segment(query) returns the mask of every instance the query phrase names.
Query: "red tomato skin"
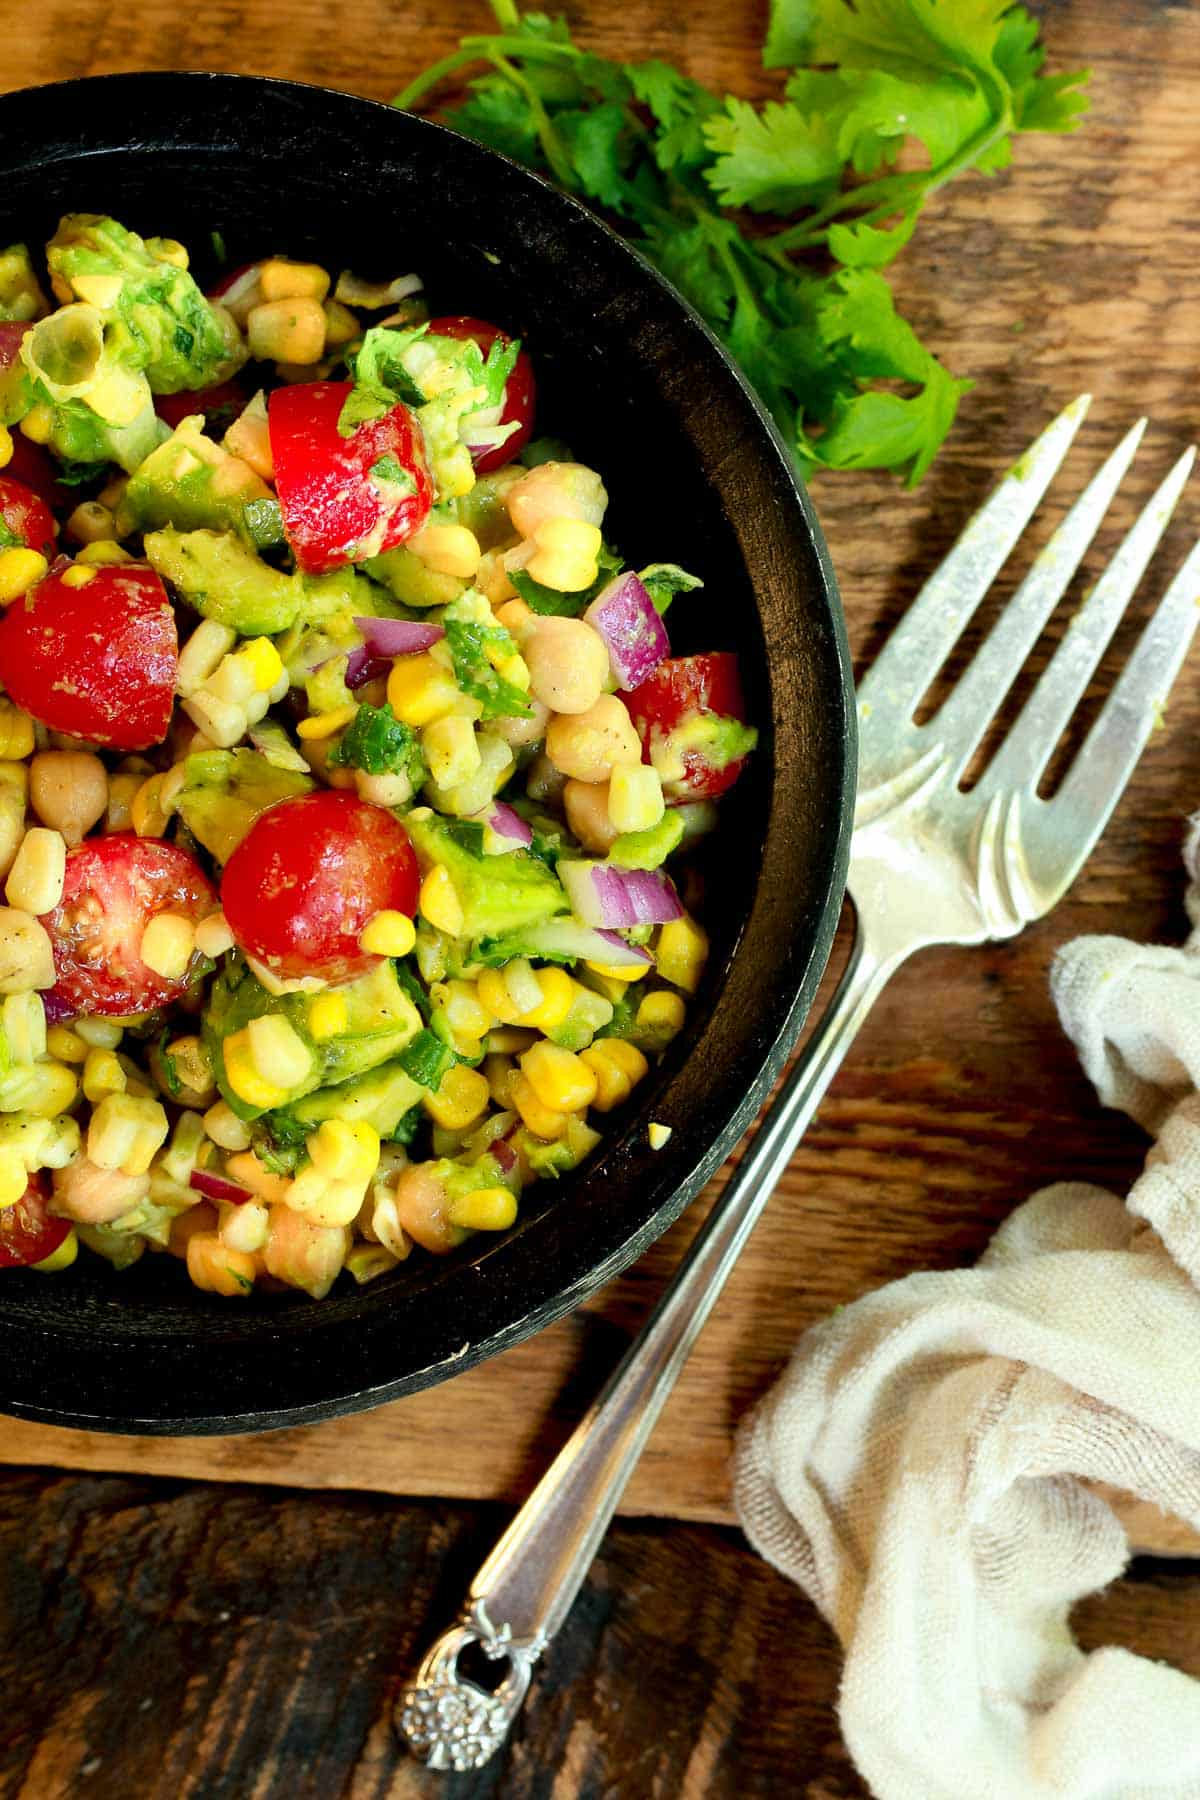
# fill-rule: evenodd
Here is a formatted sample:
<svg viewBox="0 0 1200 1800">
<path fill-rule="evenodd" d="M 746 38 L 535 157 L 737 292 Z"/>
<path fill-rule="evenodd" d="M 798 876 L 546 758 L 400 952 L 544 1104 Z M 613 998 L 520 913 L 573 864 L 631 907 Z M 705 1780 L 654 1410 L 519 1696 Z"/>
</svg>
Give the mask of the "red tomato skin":
<svg viewBox="0 0 1200 1800">
<path fill-rule="evenodd" d="M 93 578 L 80 588 L 63 585 L 66 562 L 7 609 L 0 621 L 0 679 L 15 702 L 46 726 L 113 749 L 140 750 L 164 741 L 170 724 L 178 662 L 178 642 L 174 615 L 159 575 L 144 566 L 95 567 Z"/>
<path fill-rule="evenodd" d="M 174 431 L 184 418 L 200 413 L 205 414 L 208 425 L 223 430 L 244 410 L 247 403 L 247 394 L 237 381 L 227 381 L 204 389 L 156 395 L 154 399 L 154 412 Z"/>
<path fill-rule="evenodd" d="M 369 556 L 397 546 L 422 526 L 432 506 L 432 488 L 419 427 L 409 409 L 399 403 L 383 416 L 358 427 L 350 438 L 340 437 L 336 424 L 352 385 L 348 382 L 319 382 L 286 386 L 272 392 L 267 406 L 276 485 L 286 534 L 300 569 L 310 573 L 327 572 L 362 557 L 362 546 L 369 541 Z M 394 456 L 414 480 L 414 492 L 394 503 L 386 502 L 368 475 L 373 465 L 384 455 Z"/>
<path fill-rule="evenodd" d="M 337 985 L 366 973 L 382 959 L 361 949 L 357 939 L 370 918 L 384 908 L 414 915 L 420 882 L 417 858 L 406 830 L 390 811 L 340 790 L 324 790 L 281 801 L 261 815 L 226 864 L 220 894 L 226 920 L 240 948 L 285 981 L 315 976 Z"/>
<path fill-rule="evenodd" d="M 37 1174 L 30 1177 L 25 1193 L 13 1206 L 0 1210 L 0 1268 L 27 1267 L 44 1260 L 63 1243 L 71 1228 L 70 1220 L 52 1216 L 48 1210 L 48 1194 L 44 1176 Z"/>
<path fill-rule="evenodd" d="M 521 349 L 505 389 L 505 398 L 499 421 L 500 425 L 516 422 L 518 428 L 500 446 L 471 453 L 476 475 L 484 475 L 512 461 L 526 445 L 533 432 L 536 403 L 536 387 L 532 363 L 527 353 Z M 486 356 L 496 338 L 508 344 L 512 338 L 491 322 L 465 315 L 454 315 L 431 320 L 429 333 L 458 339 L 473 338 Z"/>
<path fill-rule="evenodd" d="M 643 759 L 649 762 L 652 733 L 667 735 L 688 718 L 701 712 L 748 722 L 736 655 L 728 651 L 665 659 L 644 683 L 624 698 L 643 742 Z M 717 798 L 734 784 L 747 759 L 742 756 L 719 769 L 712 766 L 698 749 L 683 750 L 684 776 L 680 782 L 669 785 L 676 790 L 667 794 L 668 803 Z"/>
<path fill-rule="evenodd" d="M 85 840 L 68 853 L 62 901 L 40 919 L 51 938 L 57 979 L 47 998 L 53 1010 L 113 1017 L 152 1011 L 182 997 L 193 978 L 191 969 L 175 981 L 160 976 L 142 962 L 137 949 L 146 923 L 158 913 L 170 910 L 197 922 L 214 910 L 218 901 L 212 884 L 191 854 L 163 840 L 127 831 Z"/>
<path fill-rule="evenodd" d="M 55 523 L 49 508 L 41 497 L 28 486 L 4 472 L 0 474 L 0 522 L 27 547 L 44 554 L 49 562 L 55 554 Z"/>
</svg>

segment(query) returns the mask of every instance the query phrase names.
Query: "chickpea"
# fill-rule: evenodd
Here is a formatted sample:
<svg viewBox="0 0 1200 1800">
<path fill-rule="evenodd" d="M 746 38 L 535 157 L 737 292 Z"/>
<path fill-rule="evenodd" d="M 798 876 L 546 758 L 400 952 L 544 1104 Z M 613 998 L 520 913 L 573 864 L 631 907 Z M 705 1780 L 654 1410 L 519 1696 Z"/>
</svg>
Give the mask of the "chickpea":
<svg viewBox="0 0 1200 1800">
<path fill-rule="evenodd" d="M 568 827 L 584 848 L 601 856 L 606 855 L 618 834 L 610 819 L 608 810 L 609 782 L 595 783 L 571 779 L 566 782 L 562 797 Z"/>
<path fill-rule="evenodd" d="M 531 699 L 530 717 L 510 716 L 501 716 L 491 721 L 490 730 L 508 745 L 518 747 L 536 742 L 544 736 L 549 717 L 549 709 L 539 699 Z"/>
<path fill-rule="evenodd" d="M 150 1185 L 150 1174 L 131 1176 L 120 1171 L 102 1168 L 81 1154 L 63 1168 L 54 1172 L 53 1181 L 55 1210 L 84 1224 L 105 1224 L 129 1211 L 147 1196 Z"/>
<path fill-rule="evenodd" d="M 497 621 L 502 625 L 520 642 L 526 633 L 537 626 L 538 617 L 523 599 L 518 597 L 505 601 L 495 609 Z"/>
<path fill-rule="evenodd" d="M 522 653 L 529 669 L 531 693 L 557 713 L 580 714 L 588 712 L 600 695 L 609 674 L 609 659 L 606 645 L 596 630 L 582 620 L 552 616 L 540 618 L 522 642 Z"/>
<path fill-rule="evenodd" d="M 30 796 L 34 810 L 45 825 L 60 832 L 70 846 L 78 845 L 85 833 L 105 814 L 108 803 L 108 780 L 105 768 L 99 757 L 89 752 L 65 750 L 50 750 L 37 753 L 31 763 Z"/>
<path fill-rule="evenodd" d="M 443 1181 L 434 1174 L 432 1164 L 410 1164 L 398 1177 L 395 1188 L 395 1200 L 399 1222 L 406 1233 L 422 1247 L 435 1254 L 445 1253 L 459 1241 L 459 1233 L 449 1220 L 447 1195 Z"/>
<path fill-rule="evenodd" d="M 582 464 L 549 461 L 531 470 L 511 487 L 505 497 L 512 522 L 523 538 L 531 537 L 539 525 L 553 518 L 571 518 L 599 526 L 603 519 L 608 497 L 600 476 Z"/>
<path fill-rule="evenodd" d="M 615 765 L 641 761 L 641 744 L 636 730 L 624 705 L 616 695 L 603 693 L 586 712 L 552 717 L 546 733 L 546 752 L 550 760 L 563 774 L 584 782 L 599 783 L 607 781 Z"/>
</svg>

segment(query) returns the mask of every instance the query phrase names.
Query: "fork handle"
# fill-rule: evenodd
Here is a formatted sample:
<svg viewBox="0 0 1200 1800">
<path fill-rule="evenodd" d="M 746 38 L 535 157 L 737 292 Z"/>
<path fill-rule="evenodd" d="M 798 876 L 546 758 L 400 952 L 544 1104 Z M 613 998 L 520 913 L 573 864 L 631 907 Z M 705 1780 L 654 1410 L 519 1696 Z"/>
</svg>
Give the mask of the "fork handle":
<svg viewBox="0 0 1200 1800">
<path fill-rule="evenodd" d="M 533 1665 L 560 1628 L 584 1580 L 652 1428 L 746 1240 L 869 1011 L 896 964 L 873 954 L 859 933 L 835 996 L 657 1305 L 596 1399 L 480 1568 L 458 1621 L 430 1650 L 400 1704 L 397 1723 L 412 1747 L 434 1767 L 481 1767 L 501 1745 L 527 1691 Z M 457 1656 L 472 1641 L 494 1660 L 509 1659 L 509 1672 L 493 1695 L 457 1674 Z"/>
</svg>

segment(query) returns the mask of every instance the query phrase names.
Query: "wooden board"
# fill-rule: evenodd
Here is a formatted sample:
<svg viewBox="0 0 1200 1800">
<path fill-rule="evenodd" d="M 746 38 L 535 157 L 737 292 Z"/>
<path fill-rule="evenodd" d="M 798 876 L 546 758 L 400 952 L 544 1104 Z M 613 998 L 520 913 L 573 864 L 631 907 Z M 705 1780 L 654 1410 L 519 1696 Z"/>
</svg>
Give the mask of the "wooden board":
<svg viewBox="0 0 1200 1800">
<path fill-rule="evenodd" d="M 1178 853 L 1184 821 L 1200 799 L 1200 660 L 1194 657 L 1127 797 L 1067 903 L 1010 945 L 928 953 L 885 993 L 709 1324 L 625 1499 L 628 1511 L 728 1520 L 728 1454 L 734 1422 L 774 1375 L 802 1330 L 836 1305 L 911 1270 L 969 1261 L 1019 1198 L 1049 1180 L 1088 1177 L 1121 1189 L 1138 1169 L 1145 1143 L 1126 1121 L 1100 1110 L 1053 1018 L 1045 977 L 1055 947 L 1083 930 L 1177 939 L 1185 927 Z M 1049 515 L 1058 516 L 1102 451 L 1142 408 L 1153 418 L 1142 455 L 1098 543 L 1101 557 L 1194 431 L 1200 232 L 1193 198 L 1194 97 L 1200 70 L 1200 10 L 1145 0 L 1063 0 L 1047 10 L 1054 66 L 1094 65 L 1094 116 L 1074 139 L 1022 139 L 1011 174 L 963 183 L 939 197 L 895 273 L 900 302 L 947 363 L 976 382 L 947 451 L 915 495 L 880 476 L 825 478 L 813 486 L 843 587 L 855 655 L 862 666 L 1000 470 L 1071 396 L 1088 388 L 1097 401 Z M 699 1210 L 577 1317 L 448 1386 L 353 1420 L 249 1439 L 173 1441 L 104 1438 L 3 1422 L 0 1458 L 12 1462 L 515 1501 L 527 1490 L 659 1289 L 700 1215 Z M 0 83 L 10 85 L 134 67 L 224 67 L 318 80 L 384 98 L 484 16 L 473 0 L 395 7 L 367 0 L 335 22 L 323 0 L 236 0 L 216 12 L 144 0 L 113 29 L 99 0 L 47 0 L 7 47 Z M 603 52 L 669 56 L 710 82 L 754 97 L 777 89 L 756 62 L 762 12 L 698 0 L 682 14 L 666 0 L 635 0 L 621 10 L 576 7 L 585 38 Z M 1131 617 L 1141 617 L 1200 529 L 1200 487 L 1187 497 Z M 1138 1513 L 1135 1536 L 1145 1547 L 1193 1548 L 1184 1536 Z M 1087 713 L 1130 641 L 1123 626 Z"/>
</svg>

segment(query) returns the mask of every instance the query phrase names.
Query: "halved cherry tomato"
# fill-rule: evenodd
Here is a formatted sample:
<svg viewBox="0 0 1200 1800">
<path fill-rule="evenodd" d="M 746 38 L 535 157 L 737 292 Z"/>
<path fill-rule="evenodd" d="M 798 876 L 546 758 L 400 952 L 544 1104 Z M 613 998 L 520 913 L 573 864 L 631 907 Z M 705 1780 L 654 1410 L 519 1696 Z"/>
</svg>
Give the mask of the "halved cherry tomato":
<svg viewBox="0 0 1200 1800">
<path fill-rule="evenodd" d="M 419 889 L 419 868 L 408 833 L 392 812 L 343 791 L 324 790 L 282 801 L 262 813 L 228 861 L 220 888 L 226 921 L 239 946 L 283 980 L 314 977 L 341 984 L 366 972 L 381 959 L 360 949 L 358 938 L 371 916 L 383 909 L 415 914 Z"/>
<path fill-rule="evenodd" d="M 289 385 L 272 392 L 268 404 L 269 432 L 276 484 L 287 538 L 302 571 L 319 574 L 395 547 L 423 525 L 432 504 L 432 488 L 419 428 L 411 412 L 399 402 L 381 417 L 358 426 L 348 438 L 339 435 L 338 420 L 352 385 L 346 381 Z M 410 490 L 388 480 L 386 470 L 373 474 L 385 458 L 399 467 Z"/>
<path fill-rule="evenodd" d="M 681 779 L 664 783 L 666 798 L 680 802 L 716 798 L 735 782 L 746 760 L 744 755 L 721 764 L 705 748 L 702 730 L 696 731 L 695 740 L 689 743 L 690 731 L 706 718 L 715 723 L 724 718 L 746 724 L 746 708 L 735 654 L 726 651 L 665 659 L 645 682 L 624 698 L 643 743 L 644 760 L 649 761 L 652 745 L 678 733 L 678 748 L 685 772 Z"/>
<path fill-rule="evenodd" d="M 471 452 L 476 474 L 483 475 L 513 460 L 531 437 L 534 422 L 536 391 L 532 363 L 527 353 L 521 349 L 506 385 L 504 400 L 498 424 L 516 423 L 517 428 L 500 446 Z M 469 316 L 457 315 L 437 318 L 430 322 L 429 333 L 458 339 L 473 339 L 486 355 L 497 338 L 506 345 L 512 341 L 509 335 L 490 322 Z"/>
<path fill-rule="evenodd" d="M 49 727 L 113 749 L 144 749 L 165 739 L 170 723 L 178 663 L 176 620 L 159 576 L 148 568 L 132 564 L 91 568 L 91 578 L 83 586 L 69 587 L 62 579 L 71 565 L 64 562 L 0 617 L 0 679 L 16 704 Z"/>
<path fill-rule="evenodd" d="M 248 397 L 240 384 L 231 380 L 198 390 L 154 395 L 154 411 L 173 431 L 184 418 L 200 413 L 204 414 L 209 435 L 220 436 L 246 407 Z"/>
<path fill-rule="evenodd" d="M 77 491 L 58 480 L 58 466 L 48 452 L 14 428 L 11 433 L 12 455 L 4 471 L 5 476 L 19 481 L 34 492 L 54 514 L 69 514 L 78 502 Z"/>
<path fill-rule="evenodd" d="M 13 1205 L 0 1210 L 0 1268 L 29 1266 L 45 1259 L 63 1243 L 71 1228 L 70 1220 L 52 1216 L 48 1210 L 48 1193 L 44 1175 L 31 1175 L 24 1195 Z"/>
<path fill-rule="evenodd" d="M 38 551 L 51 560 L 55 552 L 55 524 L 49 508 L 33 490 L 20 481 L 12 478 L 6 473 L 0 473 L 0 542 L 0 549 L 4 548 L 8 535 L 15 536 L 22 546 Z"/>
<path fill-rule="evenodd" d="M 196 922 L 213 911 L 217 902 L 213 886 L 190 853 L 163 840 L 124 832 L 86 840 L 68 853 L 62 901 L 40 920 L 51 937 L 57 980 L 49 998 L 66 1003 L 72 1012 L 116 1017 L 149 1012 L 179 999 L 194 977 L 194 966 L 178 979 L 168 979 L 149 969 L 139 956 L 144 927 L 157 914 L 168 911 Z"/>
</svg>

